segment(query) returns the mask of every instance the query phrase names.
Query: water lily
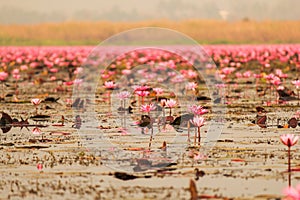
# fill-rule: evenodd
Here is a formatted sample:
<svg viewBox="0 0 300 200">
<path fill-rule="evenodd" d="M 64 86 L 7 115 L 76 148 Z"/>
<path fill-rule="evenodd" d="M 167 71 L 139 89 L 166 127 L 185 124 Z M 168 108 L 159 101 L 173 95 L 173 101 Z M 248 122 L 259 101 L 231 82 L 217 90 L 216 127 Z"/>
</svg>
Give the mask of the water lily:
<svg viewBox="0 0 300 200">
<path fill-rule="evenodd" d="M 291 180 L 290 176 L 291 168 L 291 157 L 290 148 L 295 145 L 298 141 L 299 140 L 299 136 L 295 136 L 294 134 L 283 134 L 285 135 L 281 135 L 280 138 L 281 142 L 288 147 L 288 164 L 289 180 L 289 186 L 291 186 Z"/>
<path fill-rule="evenodd" d="M 172 112 L 172 108 L 173 108 L 177 105 L 177 101 L 172 99 L 168 100 L 167 99 L 165 103 L 166 107 L 168 107 L 170 110 L 169 116 L 171 116 Z"/>
<path fill-rule="evenodd" d="M 38 113 L 38 106 L 41 102 L 42 101 L 38 98 L 33 98 L 35 99 L 31 99 L 31 103 L 35 106 L 36 110 L 36 116 Z"/>
<path fill-rule="evenodd" d="M 190 120 L 191 123 L 197 127 L 197 129 L 198 135 L 197 137 L 195 132 L 194 143 L 196 143 L 196 138 L 198 137 L 198 143 L 200 146 L 201 139 L 200 128 L 204 125 L 205 119 L 203 117 L 199 116 L 195 116 L 194 118 Z"/>
<path fill-rule="evenodd" d="M 149 113 L 151 111 L 155 110 L 156 106 L 152 104 L 146 104 L 141 106 L 141 110 L 142 112 L 146 112 Z"/>
</svg>

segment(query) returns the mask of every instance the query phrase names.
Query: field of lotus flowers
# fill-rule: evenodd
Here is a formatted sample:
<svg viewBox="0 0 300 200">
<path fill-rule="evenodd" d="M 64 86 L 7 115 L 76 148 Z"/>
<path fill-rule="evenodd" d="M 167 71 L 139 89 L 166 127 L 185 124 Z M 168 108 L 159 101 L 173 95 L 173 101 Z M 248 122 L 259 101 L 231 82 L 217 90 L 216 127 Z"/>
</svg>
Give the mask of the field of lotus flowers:
<svg viewBox="0 0 300 200">
<path fill-rule="evenodd" d="M 0 109 L 1 113 L 0 126 L 0 168 L 1 172 L 0 189 L 0 199 L 78 199 L 237 199 L 299 199 L 300 195 L 299 185 L 300 157 L 298 141 L 300 113 L 299 107 L 300 77 L 300 45 L 217 45 L 203 46 L 203 53 L 200 57 L 188 46 L 169 46 L 161 49 L 149 48 L 138 49 L 120 46 L 106 46 L 96 49 L 89 46 L 57 47 L 0 47 Z"/>
</svg>

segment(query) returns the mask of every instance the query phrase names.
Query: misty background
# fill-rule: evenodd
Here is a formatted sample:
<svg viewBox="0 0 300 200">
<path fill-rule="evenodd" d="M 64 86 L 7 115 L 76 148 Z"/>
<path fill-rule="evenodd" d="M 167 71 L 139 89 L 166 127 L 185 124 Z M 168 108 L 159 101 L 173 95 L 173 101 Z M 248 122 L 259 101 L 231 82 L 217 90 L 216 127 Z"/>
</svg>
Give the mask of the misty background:
<svg viewBox="0 0 300 200">
<path fill-rule="evenodd" d="M 221 19 L 230 21 L 235 20 L 300 20 L 300 11 L 299 13 L 300 4 L 300 0 L 200 0 L 154 0 L 150 1 L 134 0 L 43 0 L 0 0 L 0 24 L 31 24 L 47 22 L 85 21 L 134 21 L 164 19 L 176 20 L 193 19 Z"/>
</svg>

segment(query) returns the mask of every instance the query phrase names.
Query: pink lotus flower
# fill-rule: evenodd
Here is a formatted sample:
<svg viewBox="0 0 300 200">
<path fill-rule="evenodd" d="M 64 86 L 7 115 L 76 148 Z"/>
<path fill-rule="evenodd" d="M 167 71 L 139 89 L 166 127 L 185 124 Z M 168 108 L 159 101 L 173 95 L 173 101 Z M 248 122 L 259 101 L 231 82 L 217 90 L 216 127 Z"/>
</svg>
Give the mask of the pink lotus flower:
<svg viewBox="0 0 300 200">
<path fill-rule="evenodd" d="M 13 74 L 13 78 L 17 80 L 19 80 L 21 76 L 19 75 L 21 74 Z"/>
<path fill-rule="evenodd" d="M 24 71 L 28 69 L 28 66 L 26 65 L 21 65 L 20 68 L 21 71 Z"/>
<path fill-rule="evenodd" d="M 170 108 L 174 108 L 177 104 L 177 101 L 172 99 L 171 99 L 169 100 L 168 100 L 165 102 L 166 106 Z"/>
<path fill-rule="evenodd" d="M 58 69 L 56 68 L 51 68 L 49 71 L 52 73 L 57 73 L 58 71 Z"/>
<path fill-rule="evenodd" d="M 83 83 L 83 79 L 75 79 L 74 82 L 75 85 L 81 85 Z"/>
<path fill-rule="evenodd" d="M 67 105 L 70 106 L 72 103 L 73 102 L 72 99 L 68 98 L 65 100 Z"/>
<path fill-rule="evenodd" d="M 74 82 L 72 81 L 69 81 L 62 83 L 67 86 L 69 86 L 73 85 Z"/>
<path fill-rule="evenodd" d="M 128 75 L 131 74 L 131 70 L 127 69 L 123 69 L 125 70 L 122 70 L 122 74 L 124 75 Z"/>
<path fill-rule="evenodd" d="M 280 139 L 284 145 L 285 144 L 288 148 L 288 172 L 291 172 L 291 150 L 290 150 L 292 146 L 294 146 L 297 142 L 299 138 L 299 136 L 295 136 L 294 134 L 284 134 L 286 135 L 282 135 L 281 134 Z M 289 182 L 289 186 L 291 186 L 291 180 L 290 175 L 288 180 Z"/>
<path fill-rule="evenodd" d="M 79 74 L 83 72 L 83 68 L 81 67 L 77 67 L 74 72 L 74 74 Z"/>
<path fill-rule="evenodd" d="M 110 75 L 108 74 L 103 74 L 100 76 L 104 79 L 106 79 L 110 77 Z"/>
<path fill-rule="evenodd" d="M 186 88 L 187 90 L 191 90 L 195 91 L 196 87 L 197 89 L 197 84 L 194 82 L 190 82 L 186 84 Z"/>
<path fill-rule="evenodd" d="M 276 69 L 275 72 L 276 75 L 279 76 L 284 73 L 282 71 L 281 69 Z"/>
<path fill-rule="evenodd" d="M 153 88 L 153 91 L 157 92 L 156 93 L 156 95 L 160 95 L 163 94 L 163 89 L 161 88 Z"/>
<path fill-rule="evenodd" d="M 246 78 L 252 77 L 251 76 L 252 72 L 251 71 L 247 71 L 243 73 L 243 77 Z"/>
<path fill-rule="evenodd" d="M 228 75 L 232 73 L 234 70 L 235 72 L 235 68 L 233 67 L 226 67 L 222 69 L 221 72 L 226 75 Z"/>
<path fill-rule="evenodd" d="M 271 73 L 271 74 L 265 76 L 266 79 L 270 81 L 270 80 L 274 79 L 275 75 Z"/>
<path fill-rule="evenodd" d="M 261 74 L 253 74 L 254 78 L 262 78 L 264 76 Z"/>
<path fill-rule="evenodd" d="M 50 79 L 51 81 L 55 81 L 57 78 L 55 76 L 51 76 Z"/>
<path fill-rule="evenodd" d="M 4 72 L 0 72 L 0 81 L 5 81 L 7 79 L 8 75 L 8 73 Z"/>
<path fill-rule="evenodd" d="M 151 93 L 148 91 L 136 91 L 135 93 L 139 96 L 144 97 L 149 95 Z"/>
<path fill-rule="evenodd" d="M 198 127 L 202 127 L 204 125 L 205 119 L 203 117 L 197 116 L 195 117 L 191 120 L 190 120 L 192 124 L 193 124 Z"/>
<path fill-rule="evenodd" d="M 237 78 L 242 78 L 243 76 L 240 72 L 236 72 L 235 74 Z"/>
<path fill-rule="evenodd" d="M 225 88 L 226 86 L 226 84 L 216 84 L 216 87 L 219 88 Z"/>
<path fill-rule="evenodd" d="M 200 106 L 194 105 L 188 107 L 191 112 L 195 115 L 202 115 L 209 112 L 207 111 L 209 110 L 204 109 L 203 107 L 199 105 Z"/>
<path fill-rule="evenodd" d="M 36 106 L 40 104 L 41 102 L 41 100 L 37 98 L 35 98 L 31 100 L 31 103 Z"/>
<path fill-rule="evenodd" d="M 18 74 L 19 74 L 19 69 L 14 69 L 12 72 L 13 75 Z"/>
<path fill-rule="evenodd" d="M 281 82 L 280 78 L 275 76 L 270 82 L 275 85 L 277 86 L 281 84 Z"/>
<path fill-rule="evenodd" d="M 141 106 L 141 111 L 143 112 L 147 112 L 148 113 L 156 108 L 156 106 L 152 104 L 146 104 Z"/>
<path fill-rule="evenodd" d="M 107 81 L 104 83 L 104 87 L 107 89 L 112 89 L 116 88 L 116 84 L 113 83 L 113 81 Z"/>
<path fill-rule="evenodd" d="M 285 134 L 280 136 L 280 141 L 281 139 L 282 143 L 289 147 L 293 146 L 298 142 L 299 136 L 295 136 L 294 134 Z"/>
<path fill-rule="evenodd" d="M 41 133 L 41 129 L 40 129 L 37 127 L 36 127 L 32 130 L 32 134 L 36 135 L 40 135 Z"/>
<path fill-rule="evenodd" d="M 149 86 L 143 85 L 141 86 L 133 86 L 134 91 L 144 91 L 149 89 Z"/>
<path fill-rule="evenodd" d="M 295 85 L 298 90 L 300 86 L 300 80 L 293 80 L 295 81 L 291 81 L 293 82 L 291 83 Z"/>
<path fill-rule="evenodd" d="M 204 124 L 205 119 L 203 117 L 197 116 L 195 117 L 189 121 L 197 127 L 198 137 L 198 143 L 200 146 L 201 138 L 200 129 Z M 196 140 L 197 136 L 195 132 L 194 142 L 196 145 Z"/>
<path fill-rule="evenodd" d="M 184 81 L 185 80 L 183 75 L 178 75 L 174 77 L 170 80 L 174 83 L 180 83 Z"/>
<path fill-rule="evenodd" d="M 127 91 L 123 91 L 117 94 L 118 98 L 120 98 L 122 100 L 126 99 L 130 97 L 130 93 Z"/>
<path fill-rule="evenodd" d="M 300 200 L 300 185 L 296 185 L 298 186 L 295 188 L 291 187 L 287 187 L 284 191 L 284 193 L 286 196 L 285 200 Z"/>
<path fill-rule="evenodd" d="M 198 73 L 192 70 L 188 70 L 187 73 L 187 78 L 192 79 L 197 77 L 198 75 Z"/>
</svg>

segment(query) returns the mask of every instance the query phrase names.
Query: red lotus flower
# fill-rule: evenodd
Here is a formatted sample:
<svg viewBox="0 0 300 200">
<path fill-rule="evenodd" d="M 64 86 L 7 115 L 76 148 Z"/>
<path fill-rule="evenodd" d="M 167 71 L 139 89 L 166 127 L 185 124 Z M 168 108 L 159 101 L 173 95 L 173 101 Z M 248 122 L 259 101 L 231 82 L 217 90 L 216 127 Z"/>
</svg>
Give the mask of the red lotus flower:
<svg viewBox="0 0 300 200">
<path fill-rule="evenodd" d="M 37 164 L 37 168 L 40 172 L 43 168 L 43 165 L 40 163 Z"/>
</svg>

